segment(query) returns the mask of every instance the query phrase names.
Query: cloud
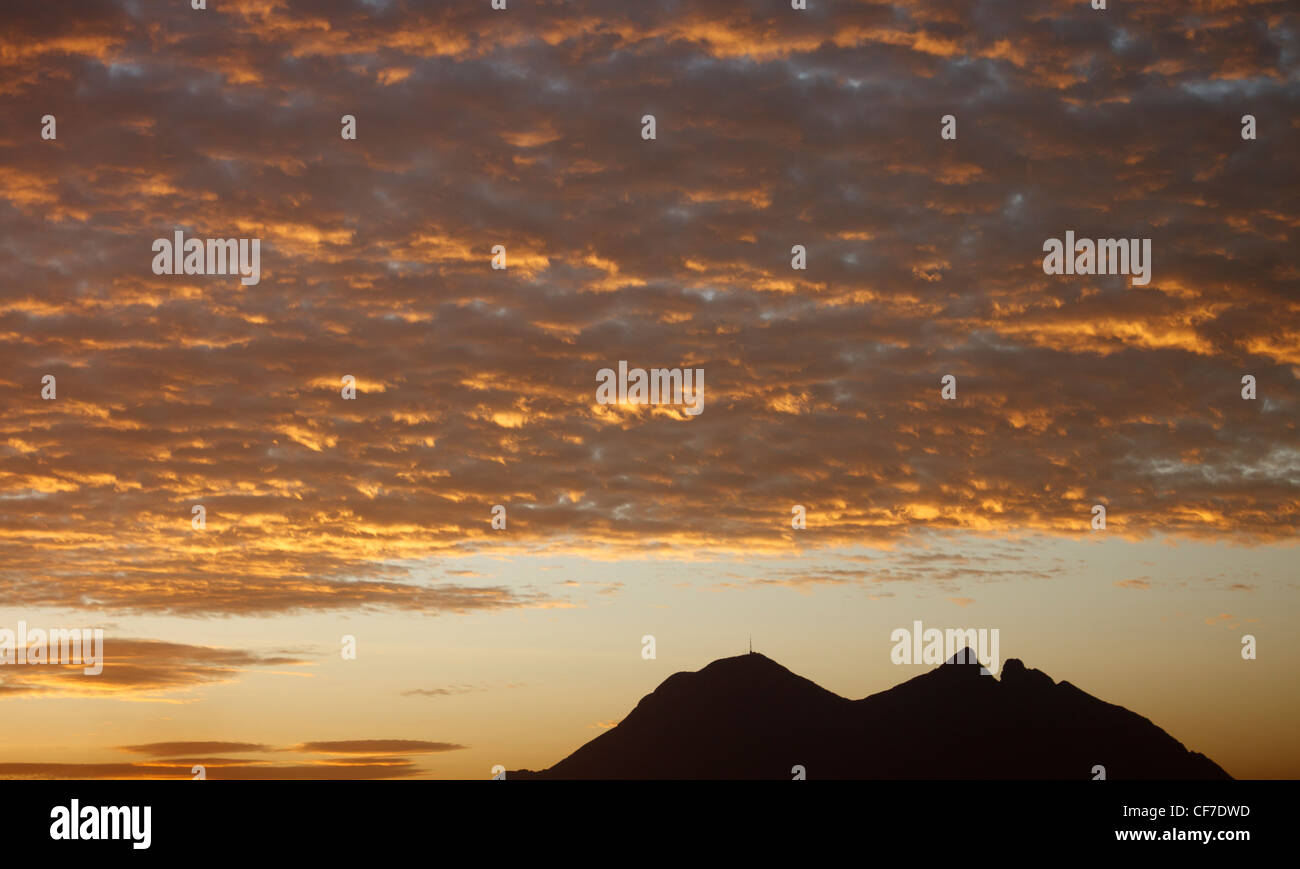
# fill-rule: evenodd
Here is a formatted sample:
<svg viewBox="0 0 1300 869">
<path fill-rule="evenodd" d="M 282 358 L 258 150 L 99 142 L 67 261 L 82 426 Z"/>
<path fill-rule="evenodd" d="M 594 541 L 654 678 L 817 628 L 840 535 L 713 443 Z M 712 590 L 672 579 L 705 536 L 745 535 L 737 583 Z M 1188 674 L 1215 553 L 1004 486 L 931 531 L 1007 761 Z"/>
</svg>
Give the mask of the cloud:
<svg viewBox="0 0 1300 869">
<path fill-rule="evenodd" d="M 912 547 L 881 550 L 871 555 L 840 555 L 837 560 L 842 566 L 819 564 L 806 556 L 798 566 L 763 566 L 753 575 L 734 571 L 728 574 L 729 579 L 705 587 L 710 590 L 780 586 L 806 593 L 821 585 L 873 589 L 867 594 L 871 599 L 893 596 L 878 590 L 886 583 L 925 583 L 944 591 L 957 591 L 976 583 L 1049 580 L 1066 575 L 1070 567 L 1060 557 L 1037 555 L 1026 542 L 1040 542 L 1019 535 L 988 541 L 983 553 L 951 551 L 950 532 L 920 536 Z M 958 596 L 949 600 L 972 600 Z"/>
<path fill-rule="evenodd" d="M 491 18 L 471 4 L 330 5 L 325 11 L 273 3 L 200 15 L 119 2 L 94 3 L 68 24 L 45 3 L 6 7 L 0 66 L 12 117 L 34 119 L 0 136 L 0 401 L 0 605 L 219 616 L 341 610 L 464 613 L 559 605 L 545 592 L 461 573 L 433 583 L 427 570 L 468 554 L 552 551 L 600 557 L 769 553 L 912 540 L 922 530 L 1086 536 L 1093 503 L 1108 504 L 1107 534 L 1272 541 L 1294 538 L 1300 516 L 1296 212 L 1294 11 L 1279 3 L 1216 2 L 1188 29 L 1183 3 L 1145 3 L 1140 19 L 1041 1 L 967 16 L 946 5 L 841 4 L 783 16 L 773 39 L 775 3 L 631 4 L 595 0 Z M 598 407 L 595 371 L 618 362 L 706 371 L 705 411 L 699 416 Z M 1154 279 L 1143 288 L 1116 277 L 1046 277 L 1040 266 L 1043 239 L 1064 234 L 1153 239 Z M 220 277 L 152 275 L 150 243 L 181 228 L 190 236 L 262 238 L 261 284 Z M 1260 119 L 1259 140 L 1240 139 L 1242 105 Z M 43 142 L 34 118 L 56 112 L 59 138 Z M 788 527 L 793 503 L 809 507 L 807 531 Z M 639 139 L 642 114 L 658 116 L 657 141 Z M 357 115 L 358 139 L 340 139 L 339 117 Z M 509 269 L 488 268 L 492 245 L 507 246 Z M 939 138 L 940 116 L 956 115 L 958 139 Z M 807 247 L 808 269 L 790 269 L 791 245 Z M 1241 400 L 1242 375 L 1258 378 L 1259 399 Z M 508 530 L 491 528 L 491 505 L 508 507 Z M 355 402 L 335 388 L 345 373 L 359 380 Z M 939 378 L 957 377 L 957 399 L 939 398 Z M 57 377 L 57 399 L 39 398 L 44 375 Z M 193 505 L 207 508 L 206 530 L 190 528 Z"/>
<path fill-rule="evenodd" d="M 130 753 L 143 754 L 158 757 L 184 755 L 188 756 L 208 752 L 230 752 L 239 753 L 272 751 L 270 747 L 262 744 L 221 741 L 192 741 L 188 742 L 163 742 L 120 746 L 119 750 Z"/>
<path fill-rule="evenodd" d="M 86 675 L 82 664 L 4 666 L 0 671 L 0 697 L 27 695 L 75 697 L 95 697 L 162 702 L 185 702 L 194 689 L 206 685 L 235 681 L 254 668 L 301 666 L 309 662 L 299 656 L 281 652 L 261 652 L 140 639 L 118 638 L 106 635 L 103 644 L 103 670 L 97 675 Z"/>
<path fill-rule="evenodd" d="M 306 742 L 296 746 L 291 750 L 308 753 L 341 754 L 345 755 L 360 754 L 404 754 L 437 753 L 464 749 L 468 746 L 452 743 L 400 739 L 368 739 L 356 740 Z"/>
<path fill-rule="evenodd" d="M 332 763 L 262 765 L 224 759 L 209 759 L 204 769 L 207 779 L 254 780 L 353 780 L 409 777 L 424 772 L 409 760 L 400 758 L 388 758 L 381 761 L 365 759 L 355 763 Z M 191 779 L 195 777 L 190 760 L 174 763 L 78 763 L 0 762 L 0 778 L 17 779 L 52 779 L 73 780 L 96 779 Z"/>
<path fill-rule="evenodd" d="M 306 742 L 281 749 L 265 743 L 247 743 L 223 741 L 179 741 L 118 746 L 117 751 L 150 756 L 149 760 L 131 762 L 87 763 L 66 763 L 30 761 L 0 762 L 0 778 L 69 779 L 123 779 L 194 778 L 194 766 L 201 766 L 207 779 L 279 780 L 317 780 L 419 777 L 428 773 L 410 756 L 449 752 L 466 748 L 461 744 L 407 739 L 357 739 L 336 741 Z M 302 762 L 288 763 L 262 758 L 251 760 L 228 756 L 249 753 L 263 754 L 282 751 L 323 756 Z"/>
<path fill-rule="evenodd" d="M 406 690 L 401 692 L 402 696 L 426 696 L 430 697 L 439 696 L 447 696 L 468 693 L 477 689 L 473 686 L 453 686 L 445 687 L 414 689 Z"/>
</svg>

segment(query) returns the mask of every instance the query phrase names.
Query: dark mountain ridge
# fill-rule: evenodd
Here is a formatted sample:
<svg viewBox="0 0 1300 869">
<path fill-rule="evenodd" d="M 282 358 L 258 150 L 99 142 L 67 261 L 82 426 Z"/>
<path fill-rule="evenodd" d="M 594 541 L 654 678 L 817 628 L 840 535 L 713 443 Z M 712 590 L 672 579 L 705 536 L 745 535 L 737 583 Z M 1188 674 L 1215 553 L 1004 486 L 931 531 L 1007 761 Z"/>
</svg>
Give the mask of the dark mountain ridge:
<svg viewBox="0 0 1300 869">
<path fill-rule="evenodd" d="M 699 671 L 675 673 L 637 704 L 622 722 L 547 770 L 508 772 L 511 779 L 791 779 L 793 766 L 802 765 L 809 779 L 1092 779 L 1094 766 L 1104 766 L 1107 779 L 1230 779 L 1225 771 L 1202 754 L 1191 752 L 1146 718 L 1023 665 L 1017 658 L 1006 661 L 999 677 L 981 674 L 981 666 L 961 652 L 947 663 L 885 691 L 857 700 L 845 699 L 792 672 L 759 653 L 716 660 Z"/>
</svg>

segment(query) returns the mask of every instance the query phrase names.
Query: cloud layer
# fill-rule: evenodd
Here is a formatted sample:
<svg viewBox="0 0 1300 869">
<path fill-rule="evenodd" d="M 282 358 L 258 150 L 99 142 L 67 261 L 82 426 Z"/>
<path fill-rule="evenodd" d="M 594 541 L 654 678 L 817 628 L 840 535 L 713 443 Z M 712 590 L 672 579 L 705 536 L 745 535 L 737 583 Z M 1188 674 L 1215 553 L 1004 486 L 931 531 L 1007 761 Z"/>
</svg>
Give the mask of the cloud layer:
<svg viewBox="0 0 1300 869">
<path fill-rule="evenodd" d="M 481 4 L 255 2 L 206 11 L 106 2 L 7 4 L 0 44 L 0 239 L 0 603 L 194 614 L 372 608 L 461 612 L 548 604 L 542 592 L 411 573 L 425 559 L 518 546 L 594 553 L 740 551 L 897 540 L 916 528 L 1087 533 L 1092 504 L 1107 504 L 1109 531 L 1273 541 L 1295 535 L 1300 506 L 1296 387 L 1300 369 L 1297 11 L 1286 2 L 1144 3 L 1095 13 L 1086 2 L 858 4 L 616 2 Z M 621 360 L 645 367 L 695 366 L 706 371 L 705 412 L 596 405 L 596 372 Z M 191 236 L 262 238 L 262 283 L 245 288 L 236 277 L 154 276 L 150 244 L 179 228 Z M 1081 236 L 1152 238 L 1153 281 L 1135 288 L 1122 277 L 1047 277 L 1040 267 L 1044 239 Z M 808 507 L 808 531 L 790 531 L 792 505 Z M 491 505 L 507 506 L 507 531 L 490 528 Z M 339 137 L 341 115 L 357 116 L 357 140 Z M 940 400 L 942 375 L 957 376 L 957 400 Z M 1259 399 L 1241 400 L 1242 375 L 1257 377 Z M 508 270 L 488 266 L 494 244 L 507 246 Z M 807 271 L 790 269 L 793 244 L 807 247 Z M 40 140 L 43 115 L 56 115 L 58 139 Z M 943 114 L 956 116 L 957 140 L 939 138 Z M 1258 140 L 1240 138 L 1245 113 L 1258 118 Z M 641 139 L 642 115 L 657 116 L 657 140 Z M 191 530 L 192 505 L 207 508 L 207 530 Z M 357 377 L 357 400 L 340 398 L 344 374 Z M 40 399 L 45 374 L 57 377 L 57 399 Z"/>
</svg>

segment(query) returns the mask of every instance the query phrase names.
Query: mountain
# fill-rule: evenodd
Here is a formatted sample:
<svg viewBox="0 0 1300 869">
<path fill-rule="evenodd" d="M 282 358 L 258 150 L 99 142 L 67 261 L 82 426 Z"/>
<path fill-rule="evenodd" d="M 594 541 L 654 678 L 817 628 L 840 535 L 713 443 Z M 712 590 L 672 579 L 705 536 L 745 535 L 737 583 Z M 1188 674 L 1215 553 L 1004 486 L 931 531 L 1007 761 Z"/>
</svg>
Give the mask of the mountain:
<svg viewBox="0 0 1300 869">
<path fill-rule="evenodd" d="M 1204 755 L 1191 752 L 1149 720 L 1122 707 L 1110 704 L 1010 658 L 999 676 L 981 675 L 981 666 L 963 651 L 945 664 L 883 692 L 855 701 L 842 698 L 757 653 L 717 660 L 697 672 L 676 672 L 648 695 L 620 723 L 546 770 L 508 772 L 509 779 L 791 779 L 793 766 L 802 765 L 810 779 L 1092 779 L 1094 765 L 1105 766 L 1107 779 L 1229 779 L 1230 775 Z"/>
</svg>

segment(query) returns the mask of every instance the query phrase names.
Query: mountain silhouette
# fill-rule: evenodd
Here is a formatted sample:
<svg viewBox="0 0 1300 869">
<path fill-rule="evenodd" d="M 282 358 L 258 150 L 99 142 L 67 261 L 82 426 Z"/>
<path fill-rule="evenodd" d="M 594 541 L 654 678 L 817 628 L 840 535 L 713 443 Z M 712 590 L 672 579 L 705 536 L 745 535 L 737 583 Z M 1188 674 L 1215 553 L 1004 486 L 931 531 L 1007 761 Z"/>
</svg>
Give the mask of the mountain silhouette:
<svg viewBox="0 0 1300 869">
<path fill-rule="evenodd" d="M 809 779 L 1093 779 L 1095 766 L 1104 766 L 1106 779 L 1210 780 L 1232 778 L 1203 754 L 1191 752 L 1149 720 L 1122 707 L 1105 702 L 1012 658 L 1006 661 L 999 676 L 983 675 L 974 655 L 962 652 L 945 664 L 883 692 L 856 701 L 842 698 L 757 653 L 717 660 L 697 672 L 676 672 L 642 700 L 621 722 L 546 770 L 508 772 L 509 779 L 792 779 L 795 765 L 803 766 Z"/>
</svg>

